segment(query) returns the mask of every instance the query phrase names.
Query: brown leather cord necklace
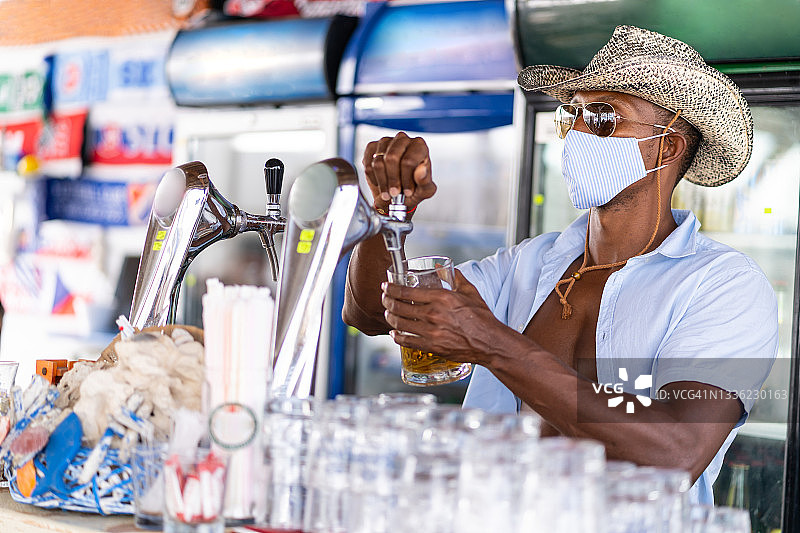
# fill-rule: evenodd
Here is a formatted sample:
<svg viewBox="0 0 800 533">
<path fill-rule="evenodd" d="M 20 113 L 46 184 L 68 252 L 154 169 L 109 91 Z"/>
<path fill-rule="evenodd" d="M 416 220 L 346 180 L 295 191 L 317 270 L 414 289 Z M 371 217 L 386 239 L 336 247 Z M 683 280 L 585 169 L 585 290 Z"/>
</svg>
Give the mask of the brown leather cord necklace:
<svg viewBox="0 0 800 533">
<path fill-rule="evenodd" d="M 584 255 L 581 267 L 570 276 L 557 282 L 555 289 L 562 307 L 562 311 L 561 318 L 566 320 L 570 318 L 572 314 L 572 306 L 568 303 L 567 298 L 573 287 L 576 281 L 580 280 L 583 274 L 590 271 L 614 268 L 620 266 L 624 266 L 630 258 L 625 260 L 608 264 L 587 266 L 589 251 L 589 228 L 590 216 L 587 222 L 587 226 Z M 657 193 L 657 217 L 654 230 L 648 242 L 641 251 L 634 256 L 635 257 L 644 254 L 655 240 L 659 226 L 661 214 L 661 203 L 660 168 L 656 171 Z M 656 167 L 661 167 L 663 155 L 663 147 L 665 136 L 660 138 L 659 147 L 659 154 Z M 682 111 L 678 110 L 673 118 L 667 125 L 663 132 L 665 134 L 679 117 Z M 561 289 L 562 284 L 568 284 L 566 289 L 562 294 Z"/>
</svg>

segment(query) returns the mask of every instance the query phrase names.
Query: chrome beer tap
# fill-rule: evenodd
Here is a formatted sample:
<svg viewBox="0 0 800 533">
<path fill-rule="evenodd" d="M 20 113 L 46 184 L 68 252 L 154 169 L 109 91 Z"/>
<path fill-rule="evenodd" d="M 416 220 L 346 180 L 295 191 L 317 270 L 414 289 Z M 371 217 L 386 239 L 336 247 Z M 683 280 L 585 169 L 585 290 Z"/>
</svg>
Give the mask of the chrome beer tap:
<svg viewBox="0 0 800 533">
<path fill-rule="evenodd" d="M 271 159 L 266 163 L 264 172 L 267 189 L 267 213 L 263 215 L 247 213 L 224 198 L 209 180 L 206 166 L 197 161 L 181 165 L 166 172 L 156 191 L 138 271 L 130 316 L 131 325 L 138 328 L 174 323 L 182 279 L 191 262 L 200 252 L 214 243 L 250 231 L 258 232 L 271 264 L 273 278 L 277 279 L 277 255 L 274 248 L 274 234 L 283 231 L 286 223 L 280 212 L 280 193 L 283 176 L 283 165 L 278 159 Z"/>
<path fill-rule="evenodd" d="M 282 273 L 278 289 L 276 323 L 273 329 L 275 357 L 273 368 L 272 395 L 284 397 L 292 396 L 307 397 L 310 393 L 322 320 L 322 306 L 339 259 L 358 243 L 381 232 L 388 243 L 395 243 L 400 254 L 403 236 L 413 230 L 413 224 L 395 217 L 394 211 L 388 216 L 379 214 L 361 194 L 355 169 L 346 160 L 335 158 L 319 162 L 306 168 L 296 179 L 289 194 L 288 209 L 282 261 Z M 405 209 L 396 205 L 395 210 Z"/>
</svg>

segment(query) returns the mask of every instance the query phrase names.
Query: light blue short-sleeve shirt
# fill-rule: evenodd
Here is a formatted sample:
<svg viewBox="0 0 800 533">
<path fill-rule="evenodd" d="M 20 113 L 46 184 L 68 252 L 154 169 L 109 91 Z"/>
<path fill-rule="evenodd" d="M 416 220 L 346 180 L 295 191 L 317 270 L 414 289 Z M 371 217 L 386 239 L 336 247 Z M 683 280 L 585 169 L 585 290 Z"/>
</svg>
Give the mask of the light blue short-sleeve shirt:
<svg viewBox="0 0 800 533">
<path fill-rule="evenodd" d="M 777 353 L 778 341 L 777 303 L 773 289 L 763 272 L 748 256 L 699 233 L 700 224 L 690 211 L 673 210 L 673 216 L 678 226 L 656 250 L 630 259 L 622 269 L 610 275 L 603 290 L 596 331 L 596 359 L 598 382 L 619 385 L 626 392 L 655 398 L 665 385 L 679 381 L 701 382 L 735 394 L 741 391 L 758 391 L 769 373 Z M 497 319 L 520 332 L 524 330 L 570 264 L 583 253 L 588 217 L 586 212 L 561 233 L 549 233 L 532 238 L 480 261 L 471 261 L 458 266 L 465 277 L 474 284 Z M 495 412 L 515 412 L 518 408 L 517 397 L 486 368 L 475 367 L 463 405 Z M 758 394 L 738 394 L 745 412 L 689 494 L 692 502 L 713 504 L 712 485 L 720 470 L 724 455 L 751 409 Z M 652 375 L 652 387 L 635 389 L 634 380 L 620 379 L 620 368 L 628 376 Z"/>
</svg>

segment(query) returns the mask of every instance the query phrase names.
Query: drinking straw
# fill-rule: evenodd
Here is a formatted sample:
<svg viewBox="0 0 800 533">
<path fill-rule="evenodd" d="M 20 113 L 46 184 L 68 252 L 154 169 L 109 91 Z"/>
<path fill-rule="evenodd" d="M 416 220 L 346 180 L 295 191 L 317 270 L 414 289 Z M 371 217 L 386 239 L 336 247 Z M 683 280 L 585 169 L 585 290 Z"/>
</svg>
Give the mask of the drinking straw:
<svg viewBox="0 0 800 533">
<path fill-rule="evenodd" d="M 220 406 L 231 411 L 242 409 L 253 416 L 253 433 L 260 424 L 267 397 L 268 384 L 271 377 L 271 354 L 270 343 L 274 309 L 274 302 L 268 288 L 249 286 L 226 286 L 216 279 L 209 279 L 207 283 L 207 291 L 203 298 L 203 321 L 205 333 L 205 369 L 208 388 L 205 403 L 209 413 Z M 231 427 L 222 429 L 224 434 L 212 434 L 215 444 L 232 452 L 228 464 L 224 514 L 228 520 L 243 520 L 256 517 L 259 504 L 256 491 L 264 479 L 263 462 L 255 435 L 240 440 L 241 427 Z M 238 424 L 240 417 L 235 417 Z"/>
</svg>

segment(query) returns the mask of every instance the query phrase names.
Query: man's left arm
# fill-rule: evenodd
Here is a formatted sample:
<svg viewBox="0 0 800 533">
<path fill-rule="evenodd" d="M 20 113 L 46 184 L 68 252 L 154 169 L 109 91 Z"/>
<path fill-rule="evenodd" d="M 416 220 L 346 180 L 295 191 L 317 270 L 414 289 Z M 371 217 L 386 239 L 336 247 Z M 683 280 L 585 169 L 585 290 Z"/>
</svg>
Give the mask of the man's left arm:
<svg viewBox="0 0 800 533">
<path fill-rule="evenodd" d="M 605 392 L 593 382 L 579 375 L 555 355 L 544 350 L 532 340 L 496 320 L 472 285 L 458 272 L 456 291 L 413 289 L 385 284 L 383 301 L 387 320 L 394 329 L 391 333 L 398 344 L 434 351 L 454 360 L 472 362 L 488 368 L 500 381 L 564 435 L 595 439 L 605 444 L 608 457 L 659 466 L 680 467 L 692 472 L 696 480 L 717 452 L 732 428 L 744 419 L 752 404 L 747 398 L 739 398 L 736 393 L 741 388 L 760 387 L 771 366 L 777 344 L 777 325 L 774 293 L 761 272 L 745 272 L 738 276 L 729 272 L 705 284 L 659 351 L 654 390 L 665 392 L 667 398 L 630 414 L 618 409 L 609 409 L 607 400 L 620 395 L 614 392 Z M 698 364 L 699 358 L 711 356 L 720 364 L 708 365 Z M 756 363 L 757 371 L 740 364 L 743 358 Z M 635 395 L 623 394 L 623 401 L 635 401 Z M 421 337 L 405 335 L 398 331 L 409 331 Z"/>
</svg>

